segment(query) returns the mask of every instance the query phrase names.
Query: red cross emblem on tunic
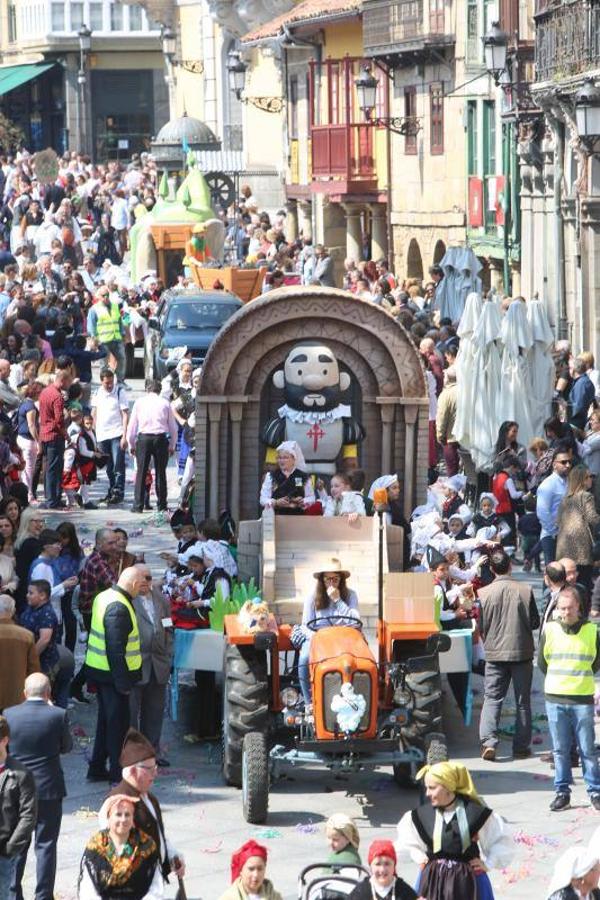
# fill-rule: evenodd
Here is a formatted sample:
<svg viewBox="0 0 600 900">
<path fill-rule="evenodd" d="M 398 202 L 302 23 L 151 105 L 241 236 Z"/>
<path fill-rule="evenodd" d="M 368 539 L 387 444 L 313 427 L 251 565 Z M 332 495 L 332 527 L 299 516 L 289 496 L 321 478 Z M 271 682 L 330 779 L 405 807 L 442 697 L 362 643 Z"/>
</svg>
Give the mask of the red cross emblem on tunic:
<svg viewBox="0 0 600 900">
<path fill-rule="evenodd" d="M 316 452 L 318 447 L 319 440 L 325 436 L 325 432 L 318 424 L 314 424 L 308 432 L 306 433 L 308 437 L 313 440 L 313 451 Z"/>
</svg>

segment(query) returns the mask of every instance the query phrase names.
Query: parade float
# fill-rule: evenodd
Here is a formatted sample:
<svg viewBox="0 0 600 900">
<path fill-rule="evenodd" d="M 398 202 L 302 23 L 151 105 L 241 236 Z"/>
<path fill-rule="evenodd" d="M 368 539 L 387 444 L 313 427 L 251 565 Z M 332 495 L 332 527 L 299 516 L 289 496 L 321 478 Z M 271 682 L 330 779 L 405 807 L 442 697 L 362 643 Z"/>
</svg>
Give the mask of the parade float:
<svg viewBox="0 0 600 900">
<path fill-rule="evenodd" d="M 380 307 L 334 289 L 314 287 L 277 289 L 244 307 L 229 320 L 211 346 L 204 361 L 195 414 L 195 518 L 216 517 L 226 508 L 239 523 L 237 555 L 240 582 L 255 581 L 264 611 L 264 627 L 249 628 L 239 614 L 224 615 L 223 726 L 223 773 L 227 783 L 242 788 L 243 813 L 250 823 L 266 820 L 271 785 L 286 768 L 321 766 L 334 772 L 391 767 L 399 785 L 410 785 L 428 753 L 445 754 L 441 720 L 441 673 L 471 671 L 471 632 L 441 632 L 431 573 L 405 573 L 403 529 L 391 523 L 375 496 L 375 515 L 352 520 L 308 515 L 281 516 L 266 508 L 258 519 L 260 485 L 274 446 L 286 438 L 298 441 L 306 455 L 308 472 L 328 479 L 335 470 L 361 467 L 368 485 L 383 472 L 399 473 L 406 519 L 427 494 L 429 403 L 424 369 L 413 342 L 401 324 Z M 303 599 L 314 589 L 314 573 L 341 559 L 359 596 L 361 621 L 321 628 L 312 638 L 309 665 L 314 708 L 303 706 L 298 688 L 294 626 L 300 619 Z"/>
<path fill-rule="evenodd" d="M 225 233 L 223 222 L 216 217 L 212 208 L 210 190 L 203 175 L 197 167 L 194 155 L 188 154 L 187 173 L 172 197 L 172 188 L 165 170 L 160 182 L 157 201 L 154 207 L 139 219 L 130 231 L 132 279 L 138 282 L 149 271 L 155 271 L 165 286 L 170 287 L 177 284 L 179 277 L 186 271 L 200 289 L 211 290 L 218 280 L 223 287 L 247 302 L 260 294 L 264 271 L 259 269 L 223 266 Z"/>
</svg>

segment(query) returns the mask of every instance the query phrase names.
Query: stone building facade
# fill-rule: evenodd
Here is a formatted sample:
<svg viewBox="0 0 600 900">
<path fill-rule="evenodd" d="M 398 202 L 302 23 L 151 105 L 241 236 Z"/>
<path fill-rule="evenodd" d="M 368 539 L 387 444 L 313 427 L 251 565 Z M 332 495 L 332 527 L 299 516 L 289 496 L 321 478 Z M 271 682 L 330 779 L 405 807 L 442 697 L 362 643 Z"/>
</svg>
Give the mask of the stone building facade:
<svg viewBox="0 0 600 900">
<path fill-rule="evenodd" d="M 587 79 L 597 80 L 600 67 L 600 4 L 595 0 L 578 0 L 566 6 L 538 0 L 536 11 L 536 79 L 531 91 L 542 114 L 536 122 L 520 131 L 519 149 L 522 178 L 523 292 L 527 297 L 536 294 L 544 300 L 558 337 L 570 339 L 574 353 L 585 349 L 593 351 L 597 360 L 600 353 L 600 158 L 578 133 L 575 106 L 575 96 Z"/>
</svg>

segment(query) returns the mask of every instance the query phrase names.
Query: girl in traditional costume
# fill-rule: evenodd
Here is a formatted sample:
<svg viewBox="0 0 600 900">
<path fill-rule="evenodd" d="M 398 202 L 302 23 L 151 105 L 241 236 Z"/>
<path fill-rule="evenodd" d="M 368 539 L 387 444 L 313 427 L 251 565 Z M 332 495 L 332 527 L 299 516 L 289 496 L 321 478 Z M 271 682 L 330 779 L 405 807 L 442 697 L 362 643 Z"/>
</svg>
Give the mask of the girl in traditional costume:
<svg viewBox="0 0 600 900">
<path fill-rule="evenodd" d="M 417 779 L 425 778 L 426 795 L 429 802 L 405 814 L 398 824 L 398 850 L 408 851 L 413 861 L 423 868 L 416 888 L 419 896 L 428 900 L 493 900 L 493 892 L 487 873 L 489 868 L 504 868 L 513 858 L 514 850 L 502 818 L 486 806 L 477 793 L 469 772 L 464 766 L 447 761 L 425 766 L 417 773 Z"/>
</svg>

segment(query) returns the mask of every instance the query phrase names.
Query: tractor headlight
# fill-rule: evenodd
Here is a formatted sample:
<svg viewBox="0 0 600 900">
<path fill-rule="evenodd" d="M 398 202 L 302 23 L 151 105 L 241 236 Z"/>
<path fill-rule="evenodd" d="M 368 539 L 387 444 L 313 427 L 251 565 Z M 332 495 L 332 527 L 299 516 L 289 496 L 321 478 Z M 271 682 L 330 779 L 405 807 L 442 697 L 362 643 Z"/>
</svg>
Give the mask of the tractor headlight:
<svg viewBox="0 0 600 900">
<path fill-rule="evenodd" d="M 292 687 L 285 687 L 280 693 L 280 699 L 281 703 L 284 708 L 294 708 L 298 703 L 300 695 L 296 689 Z"/>
<path fill-rule="evenodd" d="M 393 703 L 395 707 L 411 708 L 413 699 L 410 691 L 397 688 L 394 692 L 393 699 Z"/>
</svg>

